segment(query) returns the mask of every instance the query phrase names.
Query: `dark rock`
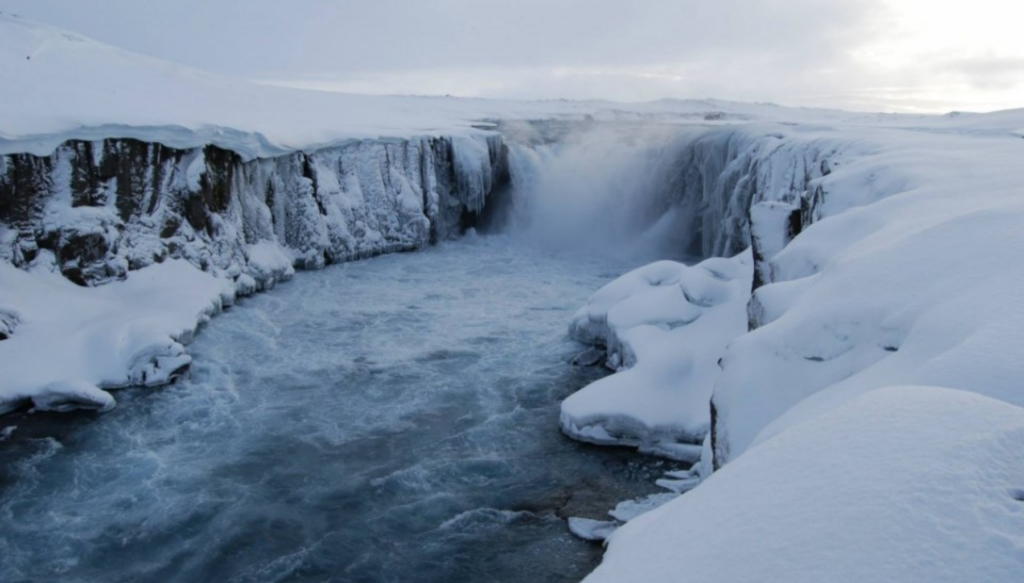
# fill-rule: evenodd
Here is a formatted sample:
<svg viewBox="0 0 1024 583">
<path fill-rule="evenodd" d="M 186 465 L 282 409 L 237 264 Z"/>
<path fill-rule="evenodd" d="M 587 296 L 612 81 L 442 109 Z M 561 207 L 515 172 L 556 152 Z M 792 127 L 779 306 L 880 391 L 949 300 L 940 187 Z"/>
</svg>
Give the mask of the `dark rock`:
<svg viewBox="0 0 1024 583">
<path fill-rule="evenodd" d="M 754 273 L 752 287 L 752 292 L 772 281 L 772 268 L 769 260 L 801 232 L 801 216 L 800 209 L 790 204 L 782 202 L 767 201 L 756 204 L 750 210 L 750 233 L 754 264 Z"/>
</svg>

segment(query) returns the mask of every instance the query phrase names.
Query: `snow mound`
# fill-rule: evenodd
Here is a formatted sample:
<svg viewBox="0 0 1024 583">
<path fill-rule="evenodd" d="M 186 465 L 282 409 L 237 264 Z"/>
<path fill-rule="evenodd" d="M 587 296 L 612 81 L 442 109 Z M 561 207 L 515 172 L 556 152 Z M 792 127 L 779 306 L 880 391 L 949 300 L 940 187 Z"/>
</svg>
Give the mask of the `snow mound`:
<svg viewBox="0 0 1024 583">
<path fill-rule="evenodd" d="M 678 494 L 672 492 L 668 493 L 657 493 L 636 499 L 623 501 L 617 504 L 615 508 L 608 512 L 610 517 L 622 522 L 628 522 L 677 498 Z"/>
<path fill-rule="evenodd" d="M 636 518 L 613 534 L 603 563 L 586 581 L 590 583 L 631 581 L 742 582 L 780 581 L 799 582 L 928 581 L 932 583 L 972 581 L 1016 582 L 1024 571 L 1024 507 L 1020 495 L 1024 482 L 1024 409 L 967 392 L 931 387 L 899 387 L 874 390 L 827 414 L 767 440 L 707 479 L 700 487 L 655 511 Z"/>
<path fill-rule="evenodd" d="M 71 381 L 56 381 L 45 386 L 31 397 L 34 409 L 40 411 L 47 411 L 66 412 L 81 409 L 90 409 L 105 412 L 115 407 L 115 400 L 111 395 L 90 383 L 78 380 Z"/>
<path fill-rule="evenodd" d="M 731 259 L 712 258 L 694 266 L 664 260 L 637 269 L 604 286 L 575 314 L 569 333 L 579 341 L 608 347 L 608 365 L 620 371 L 588 386 L 567 398 L 561 406 L 561 427 L 572 438 L 599 444 L 625 445 L 683 461 L 696 461 L 701 455 L 700 443 L 709 427 L 709 398 L 719 370 L 716 361 L 730 340 L 746 331 L 746 304 L 749 294 L 751 264 L 748 252 Z"/>
<path fill-rule="evenodd" d="M 31 403 L 38 409 L 64 411 L 76 408 L 108 410 L 115 404 L 112 397 L 100 389 L 166 384 L 185 371 L 191 362 L 182 343 L 189 342 L 198 326 L 223 307 L 225 298 L 234 298 L 223 282 L 182 260 L 171 260 L 129 273 L 127 279 L 92 288 L 79 287 L 39 264 L 30 273 L 0 262 L 0 312 L 19 314 L 20 323 L 13 335 L 0 343 L 0 413 Z"/>
</svg>

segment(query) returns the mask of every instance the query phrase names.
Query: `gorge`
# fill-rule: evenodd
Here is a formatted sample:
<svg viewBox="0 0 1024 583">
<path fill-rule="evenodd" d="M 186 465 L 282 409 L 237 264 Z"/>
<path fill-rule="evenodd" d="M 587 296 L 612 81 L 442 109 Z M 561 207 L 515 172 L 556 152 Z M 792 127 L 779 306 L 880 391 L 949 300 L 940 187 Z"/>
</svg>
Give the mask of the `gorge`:
<svg viewBox="0 0 1024 583">
<path fill-rule="evenodd" d="M 496 580 L 577 580 L 597 565 L 599 549 L 569 537 L 567 518 L 578 534 L 610 537 L 607 555 L 587 581 L 1011 580 L 1021 570 L 1024 404 L 1018 348 L 1024 341 L 1020 164 L 1024 151 L 1024 113 L 894 116 L 715 102 L 493 102 L 444 98 L 367 98 L 244 86 L 173 70 L 79 37 L 0 17 L 12 45 L 62 74 L 80 58 L 103 63 L 112 85 L 142 70 L 166 107 L 139 108 L 140 95 L 61 104 L 70 125 L 28 101 L 0 120 L 0 331 L 2 578 L 12 580 Z M 654 457 L 568 441 L 557 429 L 580 442 L 633 447 Z M 199 105 L 172 96 L 202 95 Z"/>
</svg>

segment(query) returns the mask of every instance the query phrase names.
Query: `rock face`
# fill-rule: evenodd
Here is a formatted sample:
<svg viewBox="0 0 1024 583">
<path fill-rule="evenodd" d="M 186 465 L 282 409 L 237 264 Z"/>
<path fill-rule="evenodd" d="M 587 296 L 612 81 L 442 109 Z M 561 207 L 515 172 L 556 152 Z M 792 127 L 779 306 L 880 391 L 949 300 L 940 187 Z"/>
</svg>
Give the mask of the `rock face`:
<svg viewBox="0 0 1024 583">
<path fill-rule="evenodd" d="M 265 159 L 246 160 L 239 154 L 213 146 L 179 149 L 133 139 L 65 142 L 50 155 L 12 154 L 0 158 L 0 226 L 0 259 L 25 267 L 47 250 L 64 276 L 82 286 L 93 286 L 125 277 L 126 273 L 169 258 L 182 258 L 212 274 L 234 280 L 238 293 L 252 293 L 290 275 L 292 268 L 315 269 L 328 264 L 390 252 L 410 250 L 456 236 L 474 223 L 491 191 L 509 181 L 504 143 L 497 135 L 466 137 L 360 141 Z"/>
<path fill-rule="evenodd" d="M 752 245 L 752 225 L 760 218 L 755 210 L 763 203 L 788 206 L 799 210 L 794 224 L 806 224 L 814 221 L 825 194 L 820 187 L 820 179 L 827 173 L 829 156 L 836 154 L 836 144 L 773 133 L 765 134 L 747 129 L 719 128 L 687 141 L 676 157 L 675 170 L 669 179 L 674 197 L 669 203 L 680 210 L 679 215 L 686 218 L 683 228 L 687 235 L 689 254 L 697 257 L 732 256 Z M 757 273 L 768 273 L 765 264 L 772 255 L 763 253 L 755 259 Z M 763 228 L 760 239 L 769 233 Z M 800 230 L 787 227 L 795 235 Z"/>
</svg>

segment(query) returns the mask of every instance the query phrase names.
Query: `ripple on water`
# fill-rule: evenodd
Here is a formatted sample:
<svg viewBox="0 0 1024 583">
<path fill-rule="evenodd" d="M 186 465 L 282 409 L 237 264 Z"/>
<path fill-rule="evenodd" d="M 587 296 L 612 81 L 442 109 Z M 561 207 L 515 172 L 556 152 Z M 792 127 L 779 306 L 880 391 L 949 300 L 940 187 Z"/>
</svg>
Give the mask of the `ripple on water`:
<svg viewBox="0 0 1024 583">
<path fill-rule="evenodd" d="M 567 365 L 580 348 L 566 339 L 565 326 L 575 308 L 608 278 L 631 267 L 541 254 L 506 243 L 479 239 L 411 254 L 389 256 L 304 274 L 266 294 L 248 299 L 215 320 L 192 345 L 195 367 L 188 378 L 166 389 L 121 391 L 118 408 L 109 414 L 62 417 L 21 415 L 18 431 L 0 446 L 0 580 L 7 581 L 489 581 L 577 581 L 598 563 L 601 549 L 569 536 L 563 518 L 571 514 L 599 518 L 620 499 L 651 492 L 651 478 L 670 467 L 623 452 L 570 442 L 558 432 L 558 401 L 601 373 Z"/>
</svg>

